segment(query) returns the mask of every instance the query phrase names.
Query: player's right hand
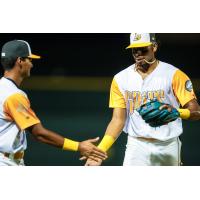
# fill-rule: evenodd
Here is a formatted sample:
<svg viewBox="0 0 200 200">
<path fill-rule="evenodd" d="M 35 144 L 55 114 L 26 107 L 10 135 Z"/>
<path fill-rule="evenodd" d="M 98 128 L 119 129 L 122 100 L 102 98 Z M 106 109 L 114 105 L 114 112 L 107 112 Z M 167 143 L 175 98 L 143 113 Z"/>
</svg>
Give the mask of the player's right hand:
<svg viewBox="0 0 200 200">
<path fill-rule="evenodd" d="M 88 158 L 85 164 L 85 166 L 100 166 L 102 164 L 102 160 L 100 159 L 96 160 L 96 161 L 92 159 Z"/>
<path fill-rule="evenodd" d="M 90 157 L 90 158 L 94 157 L 98 158 L 102 160 L 104 160 L 108 157 L 107 156 L 106 152 L 103 151 L 97 147 L 93 144 L 91 143 L 94 143 L 98 141 L 99 139 L 98 137 L 94 139 L 90 139 L 85 141 L 80 142 L 79 145 L 78 149 L 80 152 L 82 156 Z"/>
</svg>

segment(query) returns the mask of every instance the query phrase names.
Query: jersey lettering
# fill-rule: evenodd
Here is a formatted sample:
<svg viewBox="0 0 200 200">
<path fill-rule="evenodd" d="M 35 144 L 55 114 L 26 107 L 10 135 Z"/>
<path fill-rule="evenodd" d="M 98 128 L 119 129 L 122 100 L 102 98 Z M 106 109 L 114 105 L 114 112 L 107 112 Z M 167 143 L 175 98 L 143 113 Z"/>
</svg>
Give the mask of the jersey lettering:
<svg viewBox="0 0 200 200">
<path fill-rule="evenodd" d="M 155 91 L 143 91 L 142 93 L 139 91 L 125 91 L 125 100 L 129 114 L 133 114 L 134 110 L 138 108 L 142 105 L 155 98 L 159 100 L 158 101 L 162 102 L 163 101 L 165 96 L 164 94 L 164 90 L 157 90 Z"/>
</svg>

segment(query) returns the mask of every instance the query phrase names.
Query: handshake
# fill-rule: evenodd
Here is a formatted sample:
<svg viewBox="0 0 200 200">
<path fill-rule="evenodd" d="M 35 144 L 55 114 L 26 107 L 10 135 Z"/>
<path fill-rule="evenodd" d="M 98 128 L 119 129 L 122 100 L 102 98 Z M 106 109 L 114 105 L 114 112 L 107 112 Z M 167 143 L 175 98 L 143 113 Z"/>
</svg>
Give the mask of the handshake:
<svg viewBox="0 0 200 200">
<path fill-rule="evenodd" d="M 170 105 L 165 103 L 160 102 L 156 99 L 154 99 L 149 102 L 145 104 L 140 106 L 137 110 L 143 120 L 152 127 L 159 127 L 167 124 L 175 120 L 180 117 L 183 119 L 187 119 L 190 115 L 190 111 L 186 109 L 177 109 Z M 90 151 L 89 155 L 81 153 L 82 157 L 79 159 L 81 160 L 86 160 L 85 166 L 101 166 L 103 159 L 104 161 L 107 157 L 106 151 L 110 148 L 121 132 L 123 128 L 123 125 L 118 126 L 118 123 L 113 120 L 112 120 L 109 125 L 106 131 L 107 133 L 111 133 L 112 131 L 113 136 L 109 135 L 110 134 L 105 134 L 102 140 L 98 146 L 92 149 L 96 151 Z M 119 128 L 113 134 L 113 130 L 116 130 L 116 127 L 120 127 Z M 121 115 L 125 116 L 125 112 Z M 125 122 L 125 117 L 123 117 L 123 118 Z"/>
<path fill-rule="evenodd" d="M 107 157 L 106 151 L 111 147 L 115 140 L 112 136 L 106 134 L 103 138 L 99 145 L 96 147 L 92 149 L 93 150 L 87 153 L 89 154 L 81 153 L 82 157 L 80 159 L 81 161 L 86 160 L 85 166 L 100 166 L 102 163 Z M 84 146 L 83 142 L 79 144 L 79 148 L 80 152 L 84 152 L 80 149 L 86 149 L 82 146 Z M 97 137 L 97 139 L 96 142 L 98 139 Z"/>
<path fill-rule="evenodd" d="M 98 157 L 94 157 L 92 158 L 90 157 L 88 158 L 84 156 L 83 156 L 78 160 L 86 160 L 85 166 L 99 166 L 102 164 L 103 160 L 106 160 Z"/>
</svg>

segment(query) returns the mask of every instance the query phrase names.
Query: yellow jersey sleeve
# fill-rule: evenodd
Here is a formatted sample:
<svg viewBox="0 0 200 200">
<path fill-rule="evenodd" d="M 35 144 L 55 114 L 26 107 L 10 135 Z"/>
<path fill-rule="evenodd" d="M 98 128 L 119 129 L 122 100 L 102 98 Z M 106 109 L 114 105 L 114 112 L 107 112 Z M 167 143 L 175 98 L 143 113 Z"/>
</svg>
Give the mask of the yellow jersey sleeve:
<svg viewBox="0 0 200 200">
<path fill-rule="evenodd" d="M 13 120 L 21 130 L 23 130 L 35 124 L 41 123 L 40 122 L 40 121 L 37 117 L 32 109 L 31 109 L 29 100 L 28 99 L 28 98 L 21 94 L 18 94 L 18 93 L 8 97 L 4 103 L 4 112 L 8 117 L 9 118 Z"/>
<path fill-rule="evenodd" d="M 173 77 L 172 86 L 174 93 L 176 97 L 180 103 L 182 107 L 190 101 L 195 98 L 196 98 L 195 93 L 194 94 L 192 83 L 188 76 L 183 72 L 181 70 L 177 70 L 174 75 Z"/>
<path fill-rule="evenodd" d="M 110 97 L 109 106 L 111 108 L 126 108 L 125 98 L 124 97 L 120 90 L 116 81 L 115 80 L 114 78 L 111 85 L 110 93 Z"/>
</svg>

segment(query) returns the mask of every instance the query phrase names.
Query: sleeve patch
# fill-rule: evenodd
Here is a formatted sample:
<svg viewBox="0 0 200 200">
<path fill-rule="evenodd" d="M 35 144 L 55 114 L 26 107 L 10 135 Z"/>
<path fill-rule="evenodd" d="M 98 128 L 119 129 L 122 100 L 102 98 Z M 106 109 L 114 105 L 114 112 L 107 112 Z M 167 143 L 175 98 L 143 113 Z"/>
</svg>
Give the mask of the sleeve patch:
<svg viewBox="0 0 200 200">
<path fill-rule="evenodd" d="M 193 88 L 193 86 L 191 80 L 187 80 L 185 83 L 185 89 L 190 92 L 192 92 Z"/>
<path fill-rule="evenodd" d="M 195 98 L 196 100 L 196 96 L 193 89 L 192 83 L 188 76 L 183 72 L 181 70 L 177 70 L 174 75 L 172 83 L 173 91 L 179 102 L 182 106 L 183 106 L 193 99 Z"/>
<path fill-rule="evenodd" d="M 17 125 L 21 130 L 23 130 L 35 124 L 40 123 L 40 121 L 37 117 L 32 109 L 31 109 L 29 100 L 24 95 L 20 94 L 15 94 L 10 96 L 6 99 L 6 100 L 4 104 L 4 111 L 5 115 L 10 117 Z"/>
</svg>

